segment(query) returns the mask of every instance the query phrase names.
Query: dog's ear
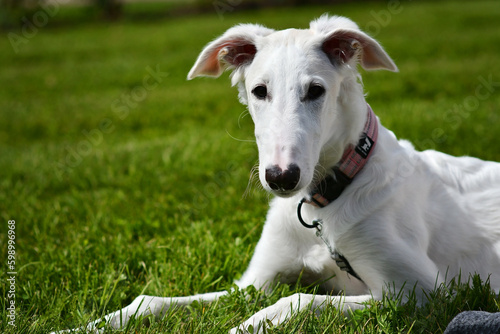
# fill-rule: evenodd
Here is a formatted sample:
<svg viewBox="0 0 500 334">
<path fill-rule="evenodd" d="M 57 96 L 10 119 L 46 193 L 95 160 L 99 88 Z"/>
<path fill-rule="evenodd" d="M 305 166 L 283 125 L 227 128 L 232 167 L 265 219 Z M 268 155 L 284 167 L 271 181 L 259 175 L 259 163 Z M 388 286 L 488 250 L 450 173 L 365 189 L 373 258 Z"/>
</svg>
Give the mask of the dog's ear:
<svg viewBox="0 0 500 334">
<path fill-rule="evenodd" d="M 224 70 L 239 67 L 250 63 L 253 59 L 257 51 L 256 40 L 260 37 L 266 36 L 275 31 L 259 25 L 247 24 L 242 24 L 229 29 L 220 37 L 210 43 L 203 49 L 196 62 L 190 71 L 187 78 L 190 80 L 198 76 L 208 76 L 217 77 L 221 75 Z"/>
<path fill-rule="evenodd" d="M 348 62 L 353 58 L 359 61 L 360 65 L 367 70 L 385 69 L 394 72 L 398 72 L 398 68 L 393 61 L 378 42 L 361 31 L 346 29 L 338 29 L 326 37 L 323 43 L 322 48 L 329 58 L 334 64 L 343 64 Z"/>
</svg>

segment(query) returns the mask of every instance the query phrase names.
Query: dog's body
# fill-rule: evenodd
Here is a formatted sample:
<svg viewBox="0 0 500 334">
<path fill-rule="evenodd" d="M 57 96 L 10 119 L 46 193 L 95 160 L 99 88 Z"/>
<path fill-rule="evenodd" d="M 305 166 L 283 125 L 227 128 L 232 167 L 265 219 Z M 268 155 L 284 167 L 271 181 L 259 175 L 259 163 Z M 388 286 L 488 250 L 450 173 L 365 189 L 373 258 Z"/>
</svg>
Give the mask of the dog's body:
<svg viewBox="0 0 500 334">
<path fill-rule="evenodd" d="M 308 283 L 320 282 L 330 294 L 324 296 L 300 294 L 293 295 L 257 313 L 237 328 L 245 330 L 251 325 L 257 327 L 267 319 L 276 324 L 286 320 L 291 314 L 305 307 L 321 307 L 327 303 L 333 303 L 344 310 L 362 308 L 365 301 L 381 298 L 387 289 L 414 291 L 420 297 L 438 284 L 457 277 L 467 280 L 471 274 L 480 274 L 496 291 L 500 291 L 500 164 L 467 157 L 457 158 L 433 151 L 417 152 L 407 141 L 399 141 L 375 119 L 378 135 L 369 148 L 371 152 L 364 165 L 337 198 L 323 208 L 310 205 L 311 193 L 342 159 L 345 150 L 356 145 L 362 136 L 370 110 L 365 101 L 356 67 L 358 63 L 365 69 L 383 69 L 397 71 L 396 66 L 378 43 L 360 31 L 352 21 L 344 18 L 324 16 L 311 23 L 311 29 L 275 31 L 256 25 L 242 25 L 232 28 L 205 48 L 187 77 L 192 78 L 200 75 L 219 76 L 226 67 L 234 69 L 232 81 L 239 86 L 240 100 L 247 105 L 255 124 L 255 133 L 259 151 L 260 179 L 265 189 L 277 195 L 271 204 L 262 235 L 248 269 L 237 283 L 242 288 L 252 285 L 260 289 L 270 289 L 277 278 L 284 282 L 295 282 L 300 276 Z M 195 300 L 212 301 L 228 293 L 222 292 L 179 298 L 140 296 L 129 306 L 104 318 L 115 328 L 124 325 L 130 316 L 153 314 L 160 316 L 172 305 L 185 305 Z M 323 240 L 316 235 L 316 229 L 307 229 L 298 222 L 297 205 L 303 197 L 307 200 L 299 211 L 305 223 L 321 218 Z M 332 249 L 342 253 L 361 280 L 341 270 L 332 258 Z M 344 296 L 335 296 L 342 291 Z"/>
</svg>

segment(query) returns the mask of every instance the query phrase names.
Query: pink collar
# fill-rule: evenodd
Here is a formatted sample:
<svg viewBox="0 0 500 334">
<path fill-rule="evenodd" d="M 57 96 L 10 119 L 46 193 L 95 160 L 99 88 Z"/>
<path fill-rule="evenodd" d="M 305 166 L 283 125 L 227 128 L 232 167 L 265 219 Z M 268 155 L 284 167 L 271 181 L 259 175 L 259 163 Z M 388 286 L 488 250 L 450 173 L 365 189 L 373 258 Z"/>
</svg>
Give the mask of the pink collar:
<svg viewBox="0 0 500 334">
<path fill-rule="evenodd" d="M 367 162 L 372 153 L 377 141 L 378 133 L 378 125 L 376 117 L 371 107 L 367 103 L 367 119 L 360 140 L 356 146 L 350 145 L 345 151 L 339 163 L 332 169 L 333 174 L 325 177 L 316 187 L 304 201 L 309 204 L 319 207 L 324 207 L 339 197 L 343 191 L 352 181 L 356 175 L 360 172 Z"/>
</svg>

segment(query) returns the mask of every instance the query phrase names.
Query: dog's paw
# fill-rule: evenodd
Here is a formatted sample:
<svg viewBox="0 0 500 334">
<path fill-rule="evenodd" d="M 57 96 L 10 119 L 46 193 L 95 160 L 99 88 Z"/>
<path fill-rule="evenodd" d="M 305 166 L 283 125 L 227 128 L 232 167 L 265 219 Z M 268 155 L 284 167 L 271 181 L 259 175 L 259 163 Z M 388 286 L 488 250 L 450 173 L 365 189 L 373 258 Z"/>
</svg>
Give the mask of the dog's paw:
<svg viewBox="0 0 500 334">
<path fill-rule="evenodd" d="M 84 333 L 84 328 L 75 328 L 73 329 L 69 329 L 61 330 L 48 333 L 51 334 L 60 334 L 73 333 L 75 334 L 80 333 Z"/>
<path fill-rule="evenodd" d="M 267 328 L 272 327 L 267 324 L 263 323 L 259 323 L 255 326 L 247 324 L 247 322 L 244 323 L 234 328 L 229 331 L 230 334 L 261 334 L 265 333 L 264 327 L 265 328 Z"/>
<path fill-rule="evenodd" d="M 84 328 L 82 327 L 80 328 L 69 329 L 52 332 L 49 334 L 64 334 L 68 333 L 73 334 L 84 334 L 82 333 L 89 334 L 100 334 L 104 333 L 104 329 L 88 328 Z"/>
<path fill-rule="evenodd" d="M 265 333 L 265 329 L 278 325 L 282 323 L 287 320 L 290 316 L 290 310 L 286 311 L 281 309 L 281 307 L 277 307 L 279 302 L 274 305 L 260 311 L 235 328 L 231 329 L 230 334 L 261 334 Z"/>
<path fill-rule="evenodd" d="M 52 332 L 49 334 L 64 334 L 68 333 L 73 334 L 100 334 L 104 333 L 105 326 L 102 326 L 102 321 L 95 321 L 90 323 L 87 326 L 78 328 L 68 329 Z"/>
<path fill-rule="evenodd" d="M 277 303 L 258 312 L 244 322 L 244 323 L 230 330 L 230 334 L 265 333 L 265 329 L 278 325 L 286 321 L 295 313 L 308 306 L 315 297 L 311 295 L 295 294 L 294 295 L 280 299 Z"/>
<path fill-rule="evenodd" d="M 274 322 L 266 317 L 262 317 L 259 313 L 263 311 L 261 311 L 248 319 L 243 323 L 238 326 L 231 329 L 229 333 L 232 334 L 264 334 L 266 329 L 270 328 L 278 324 L 278 321 Z"/>
<path fill-rule="evenodd" d="M 82 327 L 80 328 L 69 329 L 52 332 L 49 334 L 64 334 L 68 333 L 73 334 L 84 334 L 82 333 L 89 334 L 100 334 L 104 333 L 104 329 L 88 328 L 84 328 Z"/>
</svg>

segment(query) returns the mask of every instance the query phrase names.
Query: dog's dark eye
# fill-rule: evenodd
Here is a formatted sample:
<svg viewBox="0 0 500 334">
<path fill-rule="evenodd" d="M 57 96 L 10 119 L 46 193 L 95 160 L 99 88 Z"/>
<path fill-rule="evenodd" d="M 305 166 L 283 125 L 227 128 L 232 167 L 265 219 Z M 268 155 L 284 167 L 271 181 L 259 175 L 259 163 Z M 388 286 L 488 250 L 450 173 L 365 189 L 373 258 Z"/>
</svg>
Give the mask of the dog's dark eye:
<svg viewBox="0 0 500 334">
<path fill-rule="evenodd" d="M 267 90 L 266 86 L 262 85 L 260 85 L 256 87 L 252 90 L 252 92 L 258 99 L 265 99 L 267 96 Z"/>
<path fill-rule="evenodd" d="M 321 85 L 316 84 L 312 84 L 309 88 L 307 94 L 307 99 L 310 100 L 315 100 L 322 96 L 324 94 L 325 90 Z"/>
</svg>

